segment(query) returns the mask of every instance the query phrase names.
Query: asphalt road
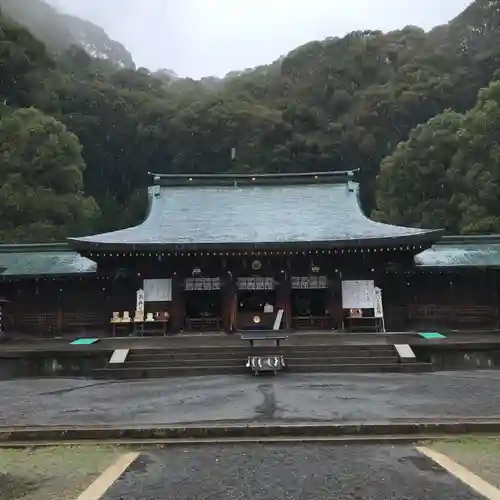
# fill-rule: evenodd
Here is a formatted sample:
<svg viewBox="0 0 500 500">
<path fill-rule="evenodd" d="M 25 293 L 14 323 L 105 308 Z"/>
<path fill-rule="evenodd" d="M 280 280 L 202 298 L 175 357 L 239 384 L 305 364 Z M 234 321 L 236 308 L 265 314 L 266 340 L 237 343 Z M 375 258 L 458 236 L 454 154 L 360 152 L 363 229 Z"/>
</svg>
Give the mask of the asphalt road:
<svg viewBox="0 0 500 500">
<path fill-rule="evenodd" d="M 337 446 L 311 444 L 307 445 L 234 445 L 201 447 L 175 448 L 145 452 L 129 468 L 104 496 L 103 500 L 239 500 L 246 499 L 263 500 L 477 500 L 481 498 L 452 476 L 409 446 Z"/>
<path fill-rule="evenodd" d="M 122 382 L 75 379 L 31 379 L 0 382 L 0 425 L 84 424 L 155 423 L 194 423 L 291 422 L 344 420 L 357 421 L 384 421 L 403 418 L 436 417 L 500 417 L 500 371 L 478 372 L 445 372 L 426 374 L 303 374 L 281 374 L 275 377 L 219 376 L 129 381 Z"/>
</svg>

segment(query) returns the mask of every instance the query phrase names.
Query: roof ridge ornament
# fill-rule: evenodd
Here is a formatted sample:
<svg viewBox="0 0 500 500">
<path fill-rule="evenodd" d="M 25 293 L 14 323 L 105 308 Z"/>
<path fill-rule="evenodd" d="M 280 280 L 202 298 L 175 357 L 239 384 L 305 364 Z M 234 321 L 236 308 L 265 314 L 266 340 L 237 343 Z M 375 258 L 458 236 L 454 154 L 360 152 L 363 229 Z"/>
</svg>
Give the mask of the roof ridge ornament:
<svg viewBox="0 0 500 500">
<path fill-rule="evenodd" d="M 342 171 L 304 172 L 272 173 L 212 173 L 169 173 L 165 174 L 149 173 L 152 178 L 154 185 L 173 187 L 184 186 L 222 186 L 241 187 L 247 185 L 276 185 L 334 183 L 346 183 L 349 179 L 353 179 L 355 174 L 359 170 L 344 170 Z"/>
</svg>

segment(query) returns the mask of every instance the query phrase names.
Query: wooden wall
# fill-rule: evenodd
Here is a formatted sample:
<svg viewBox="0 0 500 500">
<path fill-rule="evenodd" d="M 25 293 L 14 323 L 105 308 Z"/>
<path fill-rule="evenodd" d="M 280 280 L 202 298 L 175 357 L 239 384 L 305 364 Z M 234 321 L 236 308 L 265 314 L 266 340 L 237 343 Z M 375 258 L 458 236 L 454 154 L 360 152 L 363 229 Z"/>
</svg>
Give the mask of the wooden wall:
<svg viewBox="0 0 500 500">
<path fill-rule="evenodd" d="M 449 329 L 495 329 L 499 327 L 498 299 L 500 280 L 500 272 L 495 270 L 465 269 L 448 272 L 437 270 L 414 270 L 408 273 L 376 273 L 375 283 L 382 288 L 387 331 L 426 331 Z M 9 301 L 4 307 L 4 328 L 6 332 L 21 333 L 43 336 L 57 336 L 63 333 L 78 333 L 97 332 L 101 335 L 111 332 L 109 321 L 113 311 L 129 311 L 132 315 L 135 307 L 137 280 L 130 278 L 104 278 L 95 276 L 86 278 L 44 279 L 31 279 L 9 282 L 0 282 L 0 295 Z M 174 301 L 168 306 L 173 330 L 181 330 L 185 323 L 185 293 L 182 287 L 183 278 L 178 274 L 174 280 Z M 330 288 L 325 295 L 333 327 L 341 317 L 340 276 L 329 278 Z M 223 307 L 221 313 L 222 324 L 228 331 L 235 326 L 235 292 L 233 283 L 230 294 L 225 285 L 221 291 Z M 288 286 L 277 289 L 278 306 L 286 310 L 286 323 L 291 324 L 290 312 L 287 308 L 293 291 Z M 308 271 L 305 267 L 295 272 L 299 275 Z M 250 274 L 248 269 L 241 269 L 245 276 Z M 261 273 L 269 273 L 268 265 Z"/>
<path fill-rule="evenodd" d="M 423 271 L 407 275 L 387 275 L 382 285 L 387 330 L 392 331 L 450 329 L 462 330 L 473 329 L 498 329 L 498 272 L 494 270 L 489 271 L 478 269 L 465 269 L 461 271 L 448 272 L 438 271 Z"/>
<path fill-rule="evenodd" d="M 4 306 L 4 327 L 6 332 L 21 333 L 40 336 L 57 336 L 63 333 L 83 333 L 95 331 L 108 331 L 112 311 L 135 310 L 135 286 L 125 280 L 108 280 L 92 278 L 84 279 L 57 279 L 26 280 L 0 283 L 0 294 L 9 301 Z"/>
</svg>

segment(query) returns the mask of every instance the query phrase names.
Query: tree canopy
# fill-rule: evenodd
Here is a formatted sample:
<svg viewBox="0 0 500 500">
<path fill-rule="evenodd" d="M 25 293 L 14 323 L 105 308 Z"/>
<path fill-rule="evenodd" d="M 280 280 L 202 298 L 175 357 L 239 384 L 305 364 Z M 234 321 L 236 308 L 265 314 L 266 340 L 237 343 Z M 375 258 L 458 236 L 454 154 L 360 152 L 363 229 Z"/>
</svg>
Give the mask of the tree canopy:
<svg viewBox="0 0 500 500">
<path fill-rule="evenodd" d="M 343 37 L 308 43 L 271 64 L 252 69 L 228 74 L 225 78 L 181 79 L 168 69 L 152 73 L 145 68 L 119 67 L 111 59 L 95 58 L 76 45 L 57 51 L 47 48 L 26 29 L 0 14 L 0 100 L 11 110 L 34 107 L 64 125 L 81 142 L 83 163 L 83 197 L 95 200 L 100 210 L 89 215 L 88 231 L 113 230 L 139 221 L 143 215 L 148 172 L 168 173 L 281 172 L 360 169 L 363 209 L 388 222 L 448 228 L 450 232 L 496 231 L 497 224 L 492 212 L 496 176 L 488 179 L 491 189 L 480 198 L 463 185 L 469 183 L 471 165 L 477 165 L 477 176 L 492 172 L 495 153 L 490 133 L 481 128 L 481 116 L 495 123 L 494 99 L 484 95 L 496 93 L 494 84 L 476 100 L 478 91 L 500 76 L 500 0 L 477 0 L 454 20 L 429 32 L 410 26 L 393 32 L 357 31 Z M 15 241 L 20 232 L 4 230 L 1 241 Z M 41 241 L 57 237 L 50 231 L 38 235 Z M 236 147 L 237 159 L 231 161 L 230 150 Z"/>
<path fill-rule="evenodd" d="M 412 131 L 408 140 L 399 144 L 394 152 L 383 161 L 377 184 L 377 210 L 373 213 L 376 218 L 394 223 L 431 228 L 445 228 L 451 233 L 483 233 L 500 232 L 500 147 L 498 141 L 500 134 L 500 81 L 495 81 L 479 93 L 477 103 L 471 110 L 464 114 L 447 111 L 435 117 Z"/>
<path fill-rule="evenodd" d="M 68 235 L 76 234 L 87 229 L 89 223 L 97 214 L 97 206 L 93 199 L 84 196 L 82 173 L 85 167 L 81 154 L 81 146 L 77 137 L 68 131 L 61 123 L 33 108 L 26 109 L 22 108 L 12 112 L 3 112 L 0 121 L 0 220 L 0 240 L 10 238 L 22 242 L 31 242 L 43 239 L 61 239 Z"/>
</svg>

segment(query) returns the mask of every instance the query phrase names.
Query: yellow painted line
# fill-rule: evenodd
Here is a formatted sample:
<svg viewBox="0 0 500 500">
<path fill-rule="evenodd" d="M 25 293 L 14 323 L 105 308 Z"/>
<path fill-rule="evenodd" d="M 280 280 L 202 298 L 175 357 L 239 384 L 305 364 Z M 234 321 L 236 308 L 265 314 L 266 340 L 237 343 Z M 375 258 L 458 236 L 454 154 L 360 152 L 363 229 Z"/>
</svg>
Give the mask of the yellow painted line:
<svg viewBox="0 0 500 500">
<path fill-rule="evenodd" d="M 426 447 L 417 447 L 416 450 L 425 455 L 457 478 L 472 489 L 489 500 L 500 500 L 500 490 L 495 487 L 480 477 L 461 465 L 457 463 L 445 455 Z"/>
<path fill-rule="evenodd" d="M 99 476 L 76 500 L 100 500 L 105 493 L 112 485 L 125 471 L 133 461 L 137 459 L 140 453 L 136 452 L 132 452 L 123 455 Z"/>
</svg>

